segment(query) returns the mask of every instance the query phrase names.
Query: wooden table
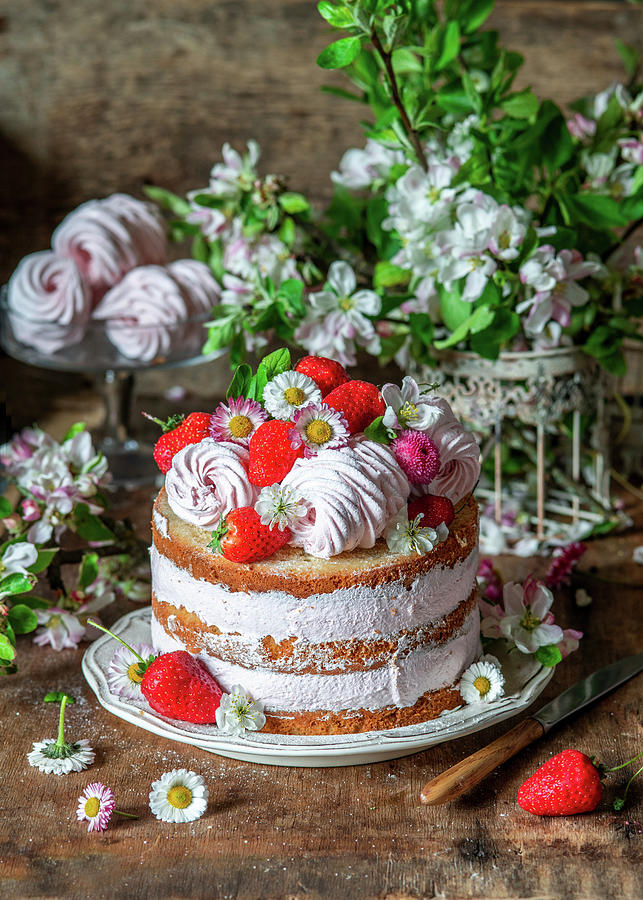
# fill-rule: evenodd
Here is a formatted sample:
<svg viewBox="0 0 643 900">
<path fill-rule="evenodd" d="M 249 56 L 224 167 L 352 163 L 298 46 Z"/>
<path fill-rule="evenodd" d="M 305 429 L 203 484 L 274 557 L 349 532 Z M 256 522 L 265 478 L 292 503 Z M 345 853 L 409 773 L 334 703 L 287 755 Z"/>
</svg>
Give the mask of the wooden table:
<svg viewBox="0 0 643 900">
<path fill-rule="evenodd" d="M 81 651 L 41 649 L 21 638 L 19 674 L 4 679 L 0 692 L 4 738 L 0 754 L 2 776 L 0 836 L 1 897 L 117 897 L 298 898 L 465 898 L 641 898 L 640 860 L 643 783 L 631 790 L 632 801 L 622 813 L 612 812 L 611 801 L 627 779 L 622 773 L 610 779 L 597 812 L 568 819 L 537 818 L 522 811 L 515 802 L 518 786 L 546 757 L 567 747 L 577 748 L 613 766 L 643 750 L 640 708 L 641 681 L 633 681 L 523 752 L 466 797 L 445 807 L 421 807 L 418 793 L 428 779 L 508 729 L 508 724 L 401 759 L 372 765 L 319 769 L 285 768 L 238 762 L 158 738 L 110 715 L 100 707 L 80 672 Z M 580 650 L 562 663 L 542 698 L 548 699 L 601 665 L 641 649 L 640 605 L 642 569 L 632 562 L 632 549 L 643 542 L 643 504 L 631 510 L 636 526 L 630 533 L 593 542 L 580 566 L 594 603 L 582 610 L 575 606 L 569 592 L 558 595 L 559 620 L 586 631 Z M 56 734 L 56 711 L 40 701 L 46 690 L 67 690 L 79 700 L 67 714 L 67 736 L 88 739 L 97 751 L 96 762 L 87 772 L 61 777 L 43 775 L 26 764 L 32 742 Z M 177 826 L 156 822 L 146 803 L 151 782 L 168 770 L 182 766 L 204 775 L 211 794 L 207 812 L 198 822 Z M 89 834 L 75 819 L 76 799 L 86 784 L 98 779 L 112 786 L 120 809 L 140 815 L 137 821 L 115 818 L 105 834 Z M 118 499 L 118 509 L 132 513 L 145 535 L 152 493 L 144 490 Z M 500 559 L 504 578 L 544 572 L 547 560 Z M 108 623 L 133 606 L 126 604 L 105 610 Z"/>
</svg>

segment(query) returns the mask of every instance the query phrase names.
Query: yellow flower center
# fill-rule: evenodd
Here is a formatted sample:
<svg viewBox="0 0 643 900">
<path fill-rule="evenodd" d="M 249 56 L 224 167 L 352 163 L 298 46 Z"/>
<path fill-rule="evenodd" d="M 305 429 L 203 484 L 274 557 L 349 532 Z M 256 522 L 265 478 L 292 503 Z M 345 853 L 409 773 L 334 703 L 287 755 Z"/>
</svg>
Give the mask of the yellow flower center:
<svg viewBox="0 0 643 900">
<path fill-rule="evenodd" d="M 427 197 L 431 203 L 436 203 L 440 200 L 441 193 L 440 189 L 436 187 L 431 187 L 427 193 Z"/>
<path fill-rule="evenodd" d="M 479 694 L 483 697 L 488 693 L 491 687 L 490 681 L 487 677 L 483 676 L 478 676 L 473 683 L 474 687 L 478 690 Z"/>
<path fill-rule="evenodd" d="M 234 437 L 241 438 L 245 438 L 252 432 L 253 428 L 251 420 L 246 416 L 240 415 L 236 415 L 229 420 L 228 425 L 228 429 Z"/>
<path fill-rule="evenodd" d="M 55 628 L 59 627 L 62 623 L 62 617 L 58 614 L 52 614 L 46 624 L 46 628 Z"/>
<path fill-rule="evenodd" d="M 504 250 L 509 249 L 511 242 L 511 234 L 506 230 L 501 233 L 498 241 L 499 247 Z"/>
<path fill-rule="evenodd" d="M 342 310 L 347 311 L 354 307 L 354 301 L 349 297 L 343 297 L 339 299 L 339 306 Z"/>
<path fill-rule="evenodd" d="M 135 662 L 129 666 L 127 674 L 130 681 L 140 684 L 142 681 L 142 677 L 138 670 L 139 663 Z"/>
<path fill-rule="evenodd" d="M 97 797 L 90 797 L 87 801 L 84 808 L 85 813 L 88 817 L 93 818 L 98 814 L 100 807 L 100 803 Z"/>
<path fill-rule="evenodd" d="M 409 401 L 406 401 L 401 407 L 397 418 L 402 420 L 406 423 L 416 420 L 418 417 L 418 411 L 417 406 Z"/>
<path fill-rule="evenodd" d="M 521 620 L 520 624 L 522 628 L 528 631 L 532 631 L 535 629 L 541 624 L 541 620 L 534 615 L 528 607 L 525 614 Z"/>
<path fill-rule="evenodd" d="M 312 420 L 306 427 L 306 438 L 312 443 L 319 445 L 326 443 L 332 436 L 333 432 L 331 426 L 325 420 Z"/>
<path fill-rule="evenodd" d="M 284 397 L 287 403 L 293 406 L 300 406 L 306 399 L 306 394 L 301 388 L 295 387 L 288 387 L 284 393 Z"/>
<path fill-rule="evenodd" d="M 178 809 L 184 809 L 188 807 L 192 800 L 192 793 L 188 788 L 183 785 L 176 785 L 168 791 L 167 799 L 171 806 Z"/>
</svg>

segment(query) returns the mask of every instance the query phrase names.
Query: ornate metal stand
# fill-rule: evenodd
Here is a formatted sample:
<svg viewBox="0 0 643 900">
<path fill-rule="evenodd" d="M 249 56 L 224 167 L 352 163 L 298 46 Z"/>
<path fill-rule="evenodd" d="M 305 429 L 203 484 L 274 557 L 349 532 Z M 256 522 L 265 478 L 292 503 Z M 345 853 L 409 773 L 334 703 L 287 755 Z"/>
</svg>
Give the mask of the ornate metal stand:
<svg viewBox="0 0 643 900">
<path fill-rule="evenodd" d="M 533 464 L 535 472 L 535 508 L 529 517 L 540 543 L 557 542 L 581 533 L 586 522 L 586 530 L 611 518 L 609 442 L 606 401 L 609 385 L 605 374 L 593 360 L 570 347 L 540 352 L 503 353 L 497 361 L 485 360 L 473 353 L 451 352 L 440 355 L 438 369 L 419 372 L 424 380 L 440 380 L 440 392 L 451 404 L 455 412 L 483 436 L 482 455 L 494 454 L 494 478 L 492 490 L 481 487 L 479 494 L 493 503 L 495 521 L 499 526 L 503 521 L 503 509 L 509 497 L 503 483 L 502 458 L 503 442 L 517 443 Z M 562 420 L 571 413 L 571 436 L 562 463 L 549 464 L 547 450 L 555 448 L 560 458 Z M 583 448 L 591 452 L 591 472 L 583 464 Z"/>
</svg>

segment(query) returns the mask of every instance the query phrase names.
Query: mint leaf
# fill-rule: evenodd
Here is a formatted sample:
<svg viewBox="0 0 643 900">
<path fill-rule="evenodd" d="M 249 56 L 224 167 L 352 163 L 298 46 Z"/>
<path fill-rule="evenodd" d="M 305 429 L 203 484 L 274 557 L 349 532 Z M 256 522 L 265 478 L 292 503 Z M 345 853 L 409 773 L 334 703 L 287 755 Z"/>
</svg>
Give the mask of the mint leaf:
<svg viewBox="0 0 643 900">
<path fill-rule="evenodd" d="M 537 660 L 545 667 L 554 667 L 562 660 L 562 656 L 561 652 L 556 645 L 551 644 L 539 647 L 535 655 Z"/>
<path fill-rule="evenodd" d="M 250 366 L 246 364 L 241 364 L 235 371 L 231 382 L 226 393 L 226 397 L 234 399 L 241 397 L 247 398 L 247 392 L 252 379 L 252 370 Z"/>
<path fill-rule="evenodd" d="M 323 68 L 330 69 L 342 68 L 351 64 L 359 54 L 361 49 L 361 42 L 359 37 L 347 37 L 339 40 L 331 44 L 322 51 L 317 58 L 317 65 Z"/>
<path fill-rule="evenodd" d="M 260 365 L 264 366 L 268 380 L 272 380 L 275 376 L 291 369 L 292 367 L 290 352 L 288 349 L 284 348 L 275 351 L 262 359 Z M 284 282 L 280 290 L 281 291 L 288 282 Z M 301 281 L 296 283 L 301 286 Z"/>
<path fill-rule="evenodd" d="M 34 612 L 27 606 L 23 604 L 17 604 L 10 609 L 8 616 L 13 629 L 16 634 L 26 634 L 35 630 L 38 624 L 37 618 Z"/>
</svg>

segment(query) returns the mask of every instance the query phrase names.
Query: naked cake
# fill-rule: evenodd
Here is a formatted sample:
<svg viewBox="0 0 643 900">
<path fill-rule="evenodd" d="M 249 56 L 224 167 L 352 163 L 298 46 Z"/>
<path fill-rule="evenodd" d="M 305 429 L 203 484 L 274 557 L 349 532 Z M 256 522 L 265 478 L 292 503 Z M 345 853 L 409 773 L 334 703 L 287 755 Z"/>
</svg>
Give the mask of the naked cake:
<svg viewBox="0 0 643 900">
<path fill-rule="evenodd" d="M 425 721 L 462 703 L 457 687 L 461 674 L 480 654 L 479 616 L 475 593 L 478 535 L 477 505 L 471 495 L 479 474 L 479 449 L 443 399 L 422 391 L 412 379 L 382 388 L 352 380 L 332 361 L 309 356 L 291 370 L 289 360 L 276 364 L 273 354 L 264 373 L 236 383 L 237 392 L 214 412 L 168 433 L 156 459 L 167 471 L 165 485 L 154 502 L 152 561 L 153 596 L 152 641 L 159 652 L 186 649 L 204 663 L 225 691 L 238 684 L 264 706 L 266 731 L 288 734 L 334 734 L 386 729 Z"/>
</svg>

